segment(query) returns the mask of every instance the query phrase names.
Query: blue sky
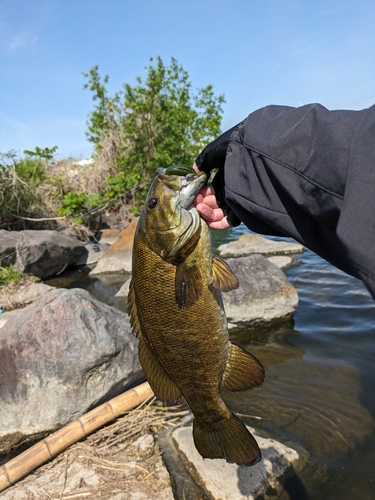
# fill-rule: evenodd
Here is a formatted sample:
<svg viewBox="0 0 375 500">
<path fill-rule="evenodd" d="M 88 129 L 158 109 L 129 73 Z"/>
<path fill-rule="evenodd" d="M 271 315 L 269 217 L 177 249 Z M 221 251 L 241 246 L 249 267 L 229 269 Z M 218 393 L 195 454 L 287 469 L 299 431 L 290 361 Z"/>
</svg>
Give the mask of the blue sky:
<svg viewBox="0 0 375 500">
<path fill-rule="evenodd" d="M 173 56 L 189 74 L 193 89 L 212 84 L 216 94 L 226 94 L 222 127 L 223 131 L 240 121 L 252 111 L 268 104 L 283 104 L 295 106 L 316 101 L 331 109 L 361 109 L 375 103 L 375 4 L 373 0 L 136 0 L 0 0 L 0 152 L 58 146 L 58 156 L 90 157 L 91 147 L 85 136 L 87 116 L 94 106 L 90 92 L 83 89 L 85 72 L 97 63 L 101 75 L 109 74 L 109 89 L 111 93 L 120 90 L 124 83 L 134 84 L 137 76 L 145 77 L 150 58 L 160 55 L 166 65 Z"/>
</svg>

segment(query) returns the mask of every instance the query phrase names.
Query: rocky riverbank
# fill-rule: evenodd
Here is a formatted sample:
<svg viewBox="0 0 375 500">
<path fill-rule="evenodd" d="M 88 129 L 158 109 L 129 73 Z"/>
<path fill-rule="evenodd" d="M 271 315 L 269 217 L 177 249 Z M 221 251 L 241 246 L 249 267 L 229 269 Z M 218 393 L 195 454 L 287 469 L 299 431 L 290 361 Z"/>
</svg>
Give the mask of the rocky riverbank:
<svg viewBox="0 0 375 500">
<path fill-rule="evenodd" d="M 50 433 L 141 380 L 142 374 L 137 355 L 137 342 L 131 331 L 127 314 L 102 303 L 82 289 L 55 289 L 44 284 L 33 283 L 17 291 L 17 310 L 0 315 L 0 449 L 5 454 L 28 441 Z M 243 238 L 218 249 L 221 256 L 231 256 L 229 262 L 241 284 L 240 289 L 223 295 L 228 318 L 232 326 L 241 325 L 254 328 L 282 321 L 292 316 L 298 301 L 297 293 L 278 266 L 291 266 L 303 248 L 290 243 L 281 245 L 261 237 L 247 239 Z M 90 274 L 114 272 L 123 273 L 125 286 L 131 271 L 131 250 L 135 227 L 134 222 L 125 230 L 115 234 L 104 231 L 99 235 L 96 242 L 81 242 L 70 236 L 42 231 L 37 236 L 27 231 L 0 240 L 0 259 L 32 272 L 44 279 L 68 267 L 97 262 Z M 194 482 L 211 498 L 252 498 L 272 483 L 275 492 L 282 488 L 277 478 L 284 475 L 285 471 L 301 467 L 301 459 L 296 451 L 276 446 L 270 439 L 263 442 L 264 460 L 254 468 L 233 471 L 224 461 L 203 461 L 203 473 L 195 455 L 188 453 L 190 436 L 187 430 L 164 438 L 162 446 L 166 464 L 168 454 L 172 453 L 169 443 L 180 458 L 183 467 L 193 471 Z M 254 488 L 249 488 L 248 479 L 238 482 L 238 496 L 218 497 L 210 481 L 211 474 L 226 477 L 249 477 Z M 34 498 L 22 495 L 22 483 L 9 489 L 9 499 Z M 173 466 L 169 467 L 176 496 L 179 489 Z M 134 498 L 119 491 L 113 496 L 100 496 L 100 498 Z M 77 486 L 73 479 L 69 488 L 66 483 L 66 495 Z M 7 309 L 2 292 L 0 308 Z M 167 487 L 164 498 L 170 498 L 171 491 Z M 98 481 L 91 491 L 100 491 Z M 270 454 L 266 450 L 271 448 L 275 451 Z M 153 497 L 134 496 L 140 499 Z M 283 464 L 280 470 L 275 464 Z"/>
</svg>

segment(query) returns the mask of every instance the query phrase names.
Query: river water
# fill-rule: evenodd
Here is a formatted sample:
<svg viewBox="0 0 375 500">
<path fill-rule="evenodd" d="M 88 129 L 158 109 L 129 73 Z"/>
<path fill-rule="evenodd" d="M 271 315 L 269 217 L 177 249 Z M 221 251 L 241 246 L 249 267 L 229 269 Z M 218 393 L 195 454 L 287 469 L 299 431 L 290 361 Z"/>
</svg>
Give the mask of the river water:
<svg viewBox="0 0 375 500">
<path fill-rule="evenodd" d="M 231 335 L 262 361 L 266 371 L 266 378 L 262 387 L 240 394 L 223 394 L 227 404 L 249 424 L 258 429 L 260 434 L 278 439 L 286 444 L 307 451 L 308 459 L 305 469 L 286 484 L 281 500 L 375 500 L 375 304 L 362 283 L 338 270 L 306 249 L 298 258 L 298 265 L 286 271 L 287 277 L 297 290 L 300 302 L 291 321 L 262 330 L 233 329 Z M 84 272 L 48 281 L 53 286 L 84 287 L 98 298 L 115 307 L 123 309 L 127 306 L 123 300 L 113 296 L 124 281 L 124 276 L 114 275 L 90 278 Z M 236 239 L 248 229 L 242 225 L 228 232 L 213 232 L 216 245 Z"/>
</svg>

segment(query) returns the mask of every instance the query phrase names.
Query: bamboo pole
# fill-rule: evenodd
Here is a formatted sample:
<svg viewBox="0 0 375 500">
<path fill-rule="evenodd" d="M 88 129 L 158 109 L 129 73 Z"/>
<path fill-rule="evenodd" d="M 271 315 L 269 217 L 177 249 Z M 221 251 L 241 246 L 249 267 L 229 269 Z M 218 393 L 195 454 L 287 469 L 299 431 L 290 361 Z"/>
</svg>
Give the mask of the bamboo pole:
<svg viewBox="0 0 375 500">
<path fill-rule="evenodd" d="M 34 470 L 53 458 L 70 446 L 105 425 L 109 423 L 127 411 L 133 409 L 153 395 L 153 392 L 147 381 L 114 398 L 85 414 L 69 424 L 34 445 L 16 457 L 0 467 L 0 492 L 4 490 L 26 476 Z"/>
</svg>

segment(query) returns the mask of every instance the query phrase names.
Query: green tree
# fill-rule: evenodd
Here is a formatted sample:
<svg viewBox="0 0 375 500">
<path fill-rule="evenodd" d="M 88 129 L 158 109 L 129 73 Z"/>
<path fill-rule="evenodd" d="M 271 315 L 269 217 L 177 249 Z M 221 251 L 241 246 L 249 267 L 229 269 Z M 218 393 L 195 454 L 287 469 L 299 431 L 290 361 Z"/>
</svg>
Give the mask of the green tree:
<svg viewBox="0 0 375 500">
<path fill-rule="evenodd" d="M 87 136 L 94 144 L 99 161 L 108 165 L 107 185 L 105 195 L 112 197 L 131 189 L 140 182 L 150 179 L 155 173 L 155 169 L 175 163 L 191 164 L 203 146 L 219 135 L 222 111 L 222 105 L 225 101 L 223 95 L 215 96 L 212 84 L 193 93 L 188 73 L 173 57 L 169 66 L 165 65 L 159 56 L 155 61 L 151 58 L 145 81 L 138 77 L 135 85 L 125 84 L 122 90 L 111 97 L 107 90 L 108 77 L 100 78 L 98 66 L 94 66 L 85 76 L 88 80 L 85 86 L 93 92 L 93 99 L 98 102 L 93 112 L 89 115 Z M 138 200 L 144 196 L 144 191 L 138 191 Z"/>
</svg>

